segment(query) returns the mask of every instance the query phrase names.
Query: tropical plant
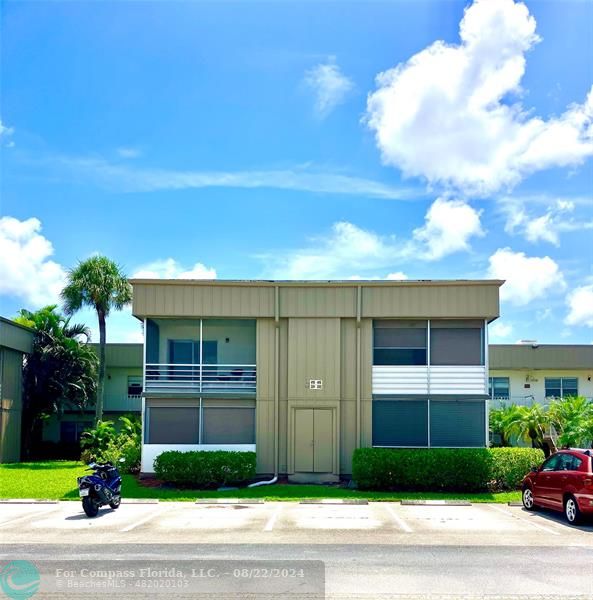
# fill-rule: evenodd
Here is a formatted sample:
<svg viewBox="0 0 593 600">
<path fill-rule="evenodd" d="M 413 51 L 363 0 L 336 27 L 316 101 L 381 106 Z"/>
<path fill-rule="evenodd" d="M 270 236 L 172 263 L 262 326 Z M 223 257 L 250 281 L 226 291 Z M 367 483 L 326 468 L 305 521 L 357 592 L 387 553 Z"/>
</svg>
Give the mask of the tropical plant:
<svg viewBox="0 0 593 600">
<path fill-rule="evenodd" d="M 77 409 L 81 411 L 93 404 L 96 396 L 97 366 L 97 358 L 95 352 L 86 342 L 89 336 L 88 329 L 83 325 L 70 323 L 70 319 L 59 313 L 55 304 L 51 305 L 34 312 L 22 309 L 14 321 L 31 328 L 35 331 L 32 351 L 25 359 L 23 371 L 23 448 L 25 456 L 30 456 L 34 445 L 40 436 L 41 424 L 52 414 L 60 414 L 67 409 Z"/>
<path fill-rule="evenodd" d="M 509 434 L 515 435 L 519 438 L 531 443 L 533 448 L 545 449 L 546 445 L 544 439 L 549 422 L 549 417 L 545 407 L 537 403 L 530 406 L 519 406 L 509 424 Z"/>
<path fill-rule="evenodd" d="M 99 366 L 97 390 L 96 415 L 97 424 L 103 417 L 103 405 L 105 370 L 106 319 L 112 310 L 120 310 L 126 305 L 130 303 L 132 298 L 132 287 L 122 270 L 116 263 L 104 256 L 94 256 L 80 263 L 69 272 L 67 285 L 62 292 L 62 297 L 66 313 L 72 314 L 84 307 L 91 307 L 96 311 L 99 325 Z"/>
<path fill-rule="evenodd" d="M 512 445 L 512 440 L 514 436 L 516 437 L 518 428 L 517 424 L 522 418 L 520 407 L 514 404 L 503 405 L 499 408 L 490 410 L 489 417 L 490 429 L 493 434 L 498 434 L 501 440 L 499 445 L 504 447 Z"/>
<path fill-rule="evenodd" d="M 130 416 L 121 416 L 118 420 L 119 427 L 117 429 L 112 421 L 101 421 L 94 427 L 85 431 L 81 437 L 81 461 L 88 463 L 92 461 L 116 463 L 121 457 L 126 460 L 118 468 L 123 472 L 138 472 L 140 468 L 141 446 L 141 422 L 138 416 L 128 415 Z"/>
<path fill-rule="evenodd" d="M 589 400 L 582 396 L 570 396 L 561 399 L 557 399 L 551 402 L 548 412 L 551 423 L 559 434 L 558 439 L 559 446 L 564 447 L 568 447 L 591 446 L 593 435 L 593 404 Z"/>
<path fill-rule="evenodd" d="M 116 437 L 116 430 L 112 421 L 98 421 L 94 427 L 86 430 L 81 434 L 80 444 L 82 452 L 81 456 L 81 460 L 88 463 L 94 460 L 99 460 L 102 453 L 107 449 L 109 445 Z"/>
</svg>

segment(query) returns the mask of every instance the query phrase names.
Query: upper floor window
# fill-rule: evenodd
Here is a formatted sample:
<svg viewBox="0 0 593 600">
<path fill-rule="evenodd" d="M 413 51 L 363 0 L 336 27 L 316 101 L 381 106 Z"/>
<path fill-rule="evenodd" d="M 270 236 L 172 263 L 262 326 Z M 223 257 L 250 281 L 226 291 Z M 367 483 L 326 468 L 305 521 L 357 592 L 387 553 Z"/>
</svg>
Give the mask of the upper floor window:
<svg viewBox="0 0 593 600">
<path fill-rule="evenodd" d="M 484 365 L 484 347 L 483 324 L 480 320 L 466 320 L 435 320 L 430 322 L 422 320 L 375 320 L 373 324 L 373 365 L 401 366 L 412 365 Z"/>
<path fill-rule="evenodd" d="M 510 383 L 508 377 L 489 377 L 489 394 L 490 398 L 495 399 L 508 400 L 510 396 Z"/>
<path fill-rule="evenodd" d="M 374 324 L 374 332 L 373 365 L 427 365 L 427 321 L 385 320 L 376 320 Z"/>
<path fill-rule="evenodd" d="M 570 396 L 578 396 L 578 378 L 568 377 L 561 377 L 559 378 L 545 378 L 545 397 L 548 398 L 553 397 L 558 398 L 562 398 Z"/>
<path fill-rule="evenodd" d="M 469 320 L 435 320 L 430 322 L 430 365 L 484 365 L 483 321 Z"/>
</svg>

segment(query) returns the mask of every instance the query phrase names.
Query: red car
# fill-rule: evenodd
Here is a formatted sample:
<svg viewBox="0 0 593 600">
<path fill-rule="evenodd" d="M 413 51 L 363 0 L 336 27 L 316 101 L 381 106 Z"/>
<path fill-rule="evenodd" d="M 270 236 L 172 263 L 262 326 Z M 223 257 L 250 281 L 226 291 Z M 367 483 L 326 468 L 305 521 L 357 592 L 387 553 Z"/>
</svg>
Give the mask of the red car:
<svg viewBox="0 0 593 600">
<path fill-rule="evenodd" d="M 551 456 L 539 467 L 533 467 L 523 480 L 523 489 L 522 496 L 523 506 L 528 510 L 534 510 L 537 506 L 564 512 L 565 517 L 570 524 L 577 524 L 584 515 L 593 515 L 593 450 L 568 449 L 559 451 Z"/>
</svg>

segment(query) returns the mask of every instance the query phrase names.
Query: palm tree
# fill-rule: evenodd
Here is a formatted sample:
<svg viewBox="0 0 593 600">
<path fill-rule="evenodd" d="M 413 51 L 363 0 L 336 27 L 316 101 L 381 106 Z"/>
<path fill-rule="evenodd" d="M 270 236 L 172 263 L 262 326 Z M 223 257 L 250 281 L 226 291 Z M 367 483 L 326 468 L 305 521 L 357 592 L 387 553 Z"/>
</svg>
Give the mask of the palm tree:
<svg viewBox="0 0 593 600">
<path fill-rule="evenodd" d="M 60 415 L 64 410 L 76 408 L 82 411 L 95 402 L 97 379 L 97 355 L 87 343 L 89 332 L 85 325 L 71 324 L 69 319 L 58 312 L 56 305 L 51 305 L 34 312 L 22 309 L 14 320 L 18 323 L 29 327 L 35 331 L 32 352 L 26 356 L 23 371 L 23 403 L 22 424 L 23 450 L 26 457 L 31 457 L 41 436 L 41 424 L 52 414 Z"/>
<path fill-rule="evenodd" d="M 512 417 L 507 424 L 509 432 L 526 441 L 530 441 L 533 448 L 545 449 L 544 439 L 550 420 L 546 410 L 541 404 L 534 404 L 530 406 L 518 406 Z"/>
<path fill-rule="evenodd" d="M 96 311 L 99 325 L 99 366 L 96 409 L 96 422 L 102 420 L 103 408 L 105 369 L 106 319 L 112 310 L 120 310 L 126 305 L 130 303 L 132 298 L 132 287 L 119 265 L 104 256 L 94 256 L 80 263 L 68 273 L 68 282 L 61 295 L 66 313 L 72 314 L 84 307 L 91 307 Z"/>
<path fill-rule="evenodd" d="M 569 396 L 564 398 L 555 400 L 550 404 L 549 411 L 551 422 L 559 434 L 558 443 L 563 447 L 586 446 L 591 445 L 593 428 L 593 403 L 583 396 Z"/>
</svg>

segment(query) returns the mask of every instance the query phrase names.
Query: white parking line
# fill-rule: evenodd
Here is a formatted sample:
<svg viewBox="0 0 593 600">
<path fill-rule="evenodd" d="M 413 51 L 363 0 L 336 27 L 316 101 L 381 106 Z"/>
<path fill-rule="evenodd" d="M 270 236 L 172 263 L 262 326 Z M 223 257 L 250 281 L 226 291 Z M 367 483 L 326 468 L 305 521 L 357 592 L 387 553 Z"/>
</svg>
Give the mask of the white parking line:
<svg viewBox="0 0 593 600">
<path fill-rule="evenodd" d="M 413 529 L 397 514 L 389 504 L 385 503 L 385 508 L 389 513 L 393 519 L 401 529 L 408 533 L 413 533 Z"/>
<path fill-rule="evenodd" d="M 496 511 L 511 517 L 517 520 L 528 524 L 538 529 L 553 535 L 560 535 L 560 533 L 548 527 L 539 524 L 532 521 L 527 518 L 523 518 L 516 515 L 509 511 L 497 506 L 490 504 L 486 505 L 492 509 Z"/>
<path fill-rule="evenodd" d="M 264 531 L 272 531 L 275 523 L 283 507 L 279 506 L 278 506 L 272 514 L 266 524 L 264 528 Z"/>
<path fill-rule="evenodd" d="M 49 511 L 44 510 L 42 511 L 37 511 L 16 517 L 12 519 L 0 523 L 0 527 L 8 526 L 8 525 L 29 519 L 33 519 L 39 516 L 54 512 L 60 508 L 57 505 L 55 508 Z"/>
<path fill-rule="evenodd" d="M 159 509 L 152 512 L 147 515 L 143 518 L 121 529 L 120 532 L 128 532 L 146 523 L 151 520 L 155 517 L 163 514 L 171 510 L 171 508 L 167 508 L 163 510 Z"/>
</svg>

